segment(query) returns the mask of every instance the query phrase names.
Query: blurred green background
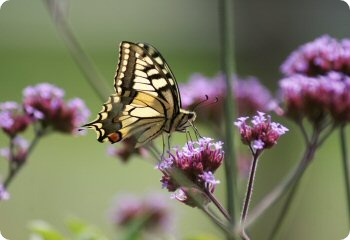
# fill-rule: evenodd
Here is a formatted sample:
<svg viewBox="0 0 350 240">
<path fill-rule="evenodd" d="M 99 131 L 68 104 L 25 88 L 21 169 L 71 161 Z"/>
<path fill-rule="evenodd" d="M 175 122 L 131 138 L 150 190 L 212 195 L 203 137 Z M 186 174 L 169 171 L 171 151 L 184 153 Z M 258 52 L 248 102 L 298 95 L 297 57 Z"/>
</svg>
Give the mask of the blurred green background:
<svg viewBox="0 0 350 240">
<path fill-rule="evenodd" d="M 106 156 L 106 144 L 99 144 L 95 139 L 95 134 L 91 132 L 85 137 L 73 137 L 56 134 L 45 138 L 38 146 L 23 169 L 10 187 L 11 200 L 0 204 L 0 228 L 4 236 L 12 240 L 27 239 L 29 235 L 27 227 L 30 220 L 43 219 L 64 231 L 64 219 L 71 215 L 79 217 L 99 227 L 110 237 L 115 236 L 114 226 L 108 221 L 108 214 L 116 194 L 131 192 L 141 195 L 160 190 L 160 175 L 149 162 L 142 159 L 134 159 L 128 164 L 122 164 L 119 160 Z M 69 20 L 80 42 L 109 84 L 111 93 L 117 57 L 117 45 L 123 40 L 148 42 L 157 47 L 167 59 L 179 82 L 186 81 L 195 71 L 212 77 L 219 71 L 219 42 L 217 0 L 184 0 L 172 1 L 140 0 L 128 1 L 106 0 L 100 1 L 76 0 L 69 3 Z M 236 61 L 239 76 L 255 75 L 274 92 L 277 87 L 277 82 L 280 77 L 279 66 L 292 50 L 301 44 L 326 33 L 339 38 L 348 37 L 350 32 L 350 12 L 345 3 L 338 0 L 293 0 L 283 1 L 235 0 L 234 7 Z M 89 85 L 70 56 L 55 28 L 44 4 L 39 0 L 9 0 L 0 9 L 0 102 L 10 100 L 21 101 L 23 87 L 42 82 L 49 82 L 65 89 L 67 98 L 78 97 L 84 99 L 94 115 L 100 110 L 101 102 Z M 337 132 L 325 144 L 303 178 L 301 186 L 278 239 L 295 240 L 313 239 L 324 240 L 342 239 L 348 234 L 349 226 L 346 214 L 345 196 Z M 264 155 L 258 170 L 252 206 L 280 181 L 296 163 L 303 149 L 301 136 L 292 123 L 283 121 L 292 130 L 279 142 L 278 146 Z M 215 235 L 219 240 L 223 236 L 199 211 L 169 200 L 177 217 L 176 234 L 178 238 L 200 234 Z M 250 230 L 254 239 L 265 240 L 274 221 L 280 204 L 279 204 L 257 221 Z M 3 179 L 7 168 L 6 160 L 0 159 L 0 174 Z M 224 186 L 220 185 L 217 191 L 219 198 L 224 201 Z M 9 141 L 1 134 L 0 147 L 5 147 Z M 224 185 L 223 170 L 217 174 Z M 184 137 L 177 135 L 177 142 L 184 143 Z"/>
</svg>

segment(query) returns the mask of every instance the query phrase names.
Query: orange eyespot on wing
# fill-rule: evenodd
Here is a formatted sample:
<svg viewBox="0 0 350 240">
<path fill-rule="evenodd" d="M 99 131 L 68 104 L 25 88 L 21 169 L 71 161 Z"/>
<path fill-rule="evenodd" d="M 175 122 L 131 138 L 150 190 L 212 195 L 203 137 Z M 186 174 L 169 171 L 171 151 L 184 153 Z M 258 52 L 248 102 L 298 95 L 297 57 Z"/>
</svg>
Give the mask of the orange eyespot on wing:
<svg viewBox="0 0 350 240">
<path fill-rule="evenodd" d="M 122 140 L 120 132 L 113 132 L 115 133 L 111 133 L 108 135 L 108 139 L 111 143 L 120 142 L 118 141 Z"/>
</svg>

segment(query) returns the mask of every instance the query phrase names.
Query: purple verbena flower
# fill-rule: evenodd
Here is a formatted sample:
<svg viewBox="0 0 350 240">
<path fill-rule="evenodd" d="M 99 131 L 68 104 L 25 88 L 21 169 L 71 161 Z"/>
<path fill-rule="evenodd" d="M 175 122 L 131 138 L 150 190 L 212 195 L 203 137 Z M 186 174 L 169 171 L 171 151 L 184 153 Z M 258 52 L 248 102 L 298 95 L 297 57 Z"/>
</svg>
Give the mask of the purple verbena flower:
<svg viewBox="0 0 350 240">
<path fill-rule="evenodd" d="M 71 125 L 73 126 L 72 128 L 73 130 L 71 131 L 75 131 L 76 134 L 83 134 L 87 132 L 82 131 L 76 131 L 78 127 L 79 127 L 87 121 L 90 115 L 90 111 L 86 106 L 83 100 L 79 98 L 74 98 L 67 103 L 67 111 L 71 113 L 72 115 Z"/>
<path fill-rule="evenodd" d="M 15 102 L 2 102 L 4 103 L 0 103 L 0 127 L 5 133 L 11 137 L 15 136 L 19 133 L 24 131 L 28 126 L 31 122 L 31 121 L 30 117 L 25 114 L 22 109 L 20 105 L 19 105 Z"/>
<path fill-rule="evenodd" d="M 205 187 L 206 189 L 210 189 L 211 192 L 214 192 L 216 185 L 220 183 L 220 181 L 215 179 L 215 177 L 211 171 L 207 171 L 209 172 L 203 172 L 203 174 L 201 175 L 199 175 L 202 179 L 204 182 Z"/>
<path fill-rule="evenodd" d="M 202 138 L 194 142 L 189 142 L 182 148 L 175 148 L 174 152 L 170 152 L 168 158 L 164 158 L 162 162 L 159 163 L 158 168 L 163 174 L 161 181 L 164 187 L 168 189 L 169 192 L 174 192 L 180 189 L 180 193 L 185 193 L 186 198 L 183 202 L 192 206 L 196 206 L 196 201 L 189 196 L 194 192 L 205 191 L 213 192 L 216 186 L 219 182 L 215 179 L 213 174 L 222 163 L 224 158 L 224 152 L 222 148 L 223 142 L 213 142 L 213 140 L 209 138 Z M 186 183 L 179 183 L 177 178 L 179 174 L 183 175 Z"/>
<path fill-rule="evenodd" d="M 30 86 L 23 90 L 24 99 L 23 100 L 24 108 L 29 116 L 41 122 L 44 127 L 51 127 L 55 130 L 60 132 L 78 134 L 77 128 L 86 122 L 90 113 L 85 104 L 81 99 L 77 98 L 70 100 L 67 104 L 64 100 L 64 91 L 61 89 L 51 84 L 46 83 L 42 83 L 35 86 Z"/>
<path fill-rule="evenodd" d="M 285 115 L 299 122 L 303 117 L 307 117 L 312 123 L 317 124 L 323 121 L 327 115 L 331 116 L 336 123 L 350 122 L 350 77 L 338 72 L 330 72 L 323 76 L 313 77 L 309 77 L 301 75 L 295 75 L 285 78 L 280 81 L 280 87 L 281 97 L 285 106 Z"/>
<path fill-rule="evenodd" d="M 248 117 L 239 118 L 237 122 L 233 123 L 238 127 L 240 133 L 242 142 L 247 145 L 248 145 L 255 151 L 259 151 L 270 148 L 277 143 L 278 140 L 281 135 L 285 134 L 288 130 L 287 128 L 278 123 L 271 121 L 271 116 L 261 112 L 257 112 L 259 113 L 251 120 L 252 125 L 251 126 L 246 123 Z"/>
<path fill-rule="evenodd" d="M 252 147 L 254 150 L 261 150 L 263 149 L 265 144 L 261 139 L 256 139 L 258 140 L 253 140 Z"/>
<path fill-rule="evenodd" d="M 327 35 L 325 35 L 318 38 L 311 42 L 305 44 L 300 47 L 288 57 L 288 59 L 282 64 L 281 69 L 282 73 L 288 76 L 295 74 L 304 74 L 310 76 L 323 75 L 330 71 L 337 71 L 342 72 L 348 75 L 350 74 L 350 47 L 349 40 L 346 39 L 339 41 Z"/>
</svg>

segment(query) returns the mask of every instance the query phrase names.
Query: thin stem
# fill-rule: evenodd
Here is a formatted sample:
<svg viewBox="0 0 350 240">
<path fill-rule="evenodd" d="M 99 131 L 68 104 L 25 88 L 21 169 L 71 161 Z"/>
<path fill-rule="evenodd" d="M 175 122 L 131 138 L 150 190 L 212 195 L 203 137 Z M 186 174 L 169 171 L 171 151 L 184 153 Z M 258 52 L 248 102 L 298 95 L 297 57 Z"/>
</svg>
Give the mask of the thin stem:
<svg viewBox="0 0 350 240">
<path fill-rule="evenodd" d="M 229 232 L 229 228 L 223 223 L 211 212 L 207 206 L 201 206 L 203 207 L 198 207 L 216 224 L 216 225 L 228 235 L 228 236 L 233 237 L 233 234 L 230 230 Z"/>
<path fill-rule="evenodd" d="M 258 218 L 269 208 L 275 203 L 293 186 L 298 182 L 313 158 L 316 150 L 318 146 L 318 134 L 316 134 L 312 143 L 306 149 L 303 156 L 298 165 L 281 183 L 262 200 L 260 202 L 253 210 L 246 222 L 246 226 L 248 226 L 254 222 Z"/>
<path fill-rule="evenodd" d="M 254 186 L 254 182 L 259 158 L 259 153 L 255 153 L 254 155 L 253 153 L 253 160 L 251 166 L 248 183 L 246 193 L 242 211 L 240 223 L 242 227 L 242 232 L 241 230 L 242 237 L 243 239 L 248 240 L 250 239 L 246 233 L 245 230 L 245 224 L 248 212 L 251 199 L 253 191 Z"/>
<path fill-rule="evenodd" d="M 205 189 L 205 192 L 206 194 L 213 203 L 224 216 L 229 222 L 231 221 L 231 217 L 227 211 L 222 205 L 216 197 L 207 189 Z"/>
<path fill-rule="evenodd" d="M 284 221 L 286 215 L 287 215 L 290 208 L 291 203 L 293 202 L 294 198 L 299 186 L 300 182 L 301 181 L 297 181 L 295 185 L 294 185 L 289 193 L 280 213 L 277 219 L 268 239 L 271 240 L 273 240 L 276 236 L 278 232 L 278 231 L 282 225 L 282 224 Z"/>
<path fill-rule="evenodd" d="M 347 203 L 348 217 L 349 223 L 350 221 L 350 175 L 349 170 L 350 172 L 349 165 L 349 158 L 347 146 L 347 140 L 345 132 L 345 124 L 341 126 L 340 131 L 341 152 L 342 156 L 344 173 L 344 178 L 346 190 Z"/>
<path fill-rule="evenodd" d="M 297 122 L 297 124 L 299 127 L 302 133 L 304 140 L 306 144 L 307 147 L 310 143 L 310 142 L 307 132 L 303 123 L 301 119 L 300 121 Z"/>
<path fill-rule="evenodd" d="M 12 135 L 10 138 L 10 144 L 9 142 L 10 148 L 9 146 L 10 151 L 9 162 L 9 166 L 8 170 L 10 174 L 12 172 L 14 167 L 15 167 L 14 165 L 14 161 L 13 161 L 15 157 L 14 148 L 14 138 Z"/>
<path fill-rule="evenodd" d="M 9 164 L 12 166 L 3 184 L 4 188 L 7 189 L 15 177 L 22 168 L 24 165 L 24 164 L 33 150 L 34 148 L 37 144 L 39 140 L 43 135 L 43 133 L 42 132 L 38 132 L 35 136 L 28 149 L 26 155 L 25 159 L 24 159 L 19 163 L 14 164 L 15 156 L 13 151 L 13 147 L 15 146 L 10 146 L 10 150 L 12 148 L 11 152 L 11 156 Z M 12 143 L 9 145 L 13 145 L 13 141 L 12 139 L 11 141 Z"/>
<path fill-rule="evenodd" d="M 274 226 L 270 235 L 269 239 L 274 239 L 278 232 L 285 218 L 288 213 L 288 211 L 296 193 L 299 185 L 301 176 L 300 177 L 292 187 L 291 191 L 288 195 L 286 202 L 285 202 Z M 318 129 L 314 129 L 314 131 L 311 138 L 311 143 L 309 144 L 310 148 L 313 145 L 315 149 L 322 145 L 323 143 L 329 136 L 333 131 L 336 125 L 332 125 L 322 136 L 320 136 L 320 132 L 326 128 L 330 124 L 325 124 L 322 128 Z"/>
<path fill-rule="evenodd" d="M 225 169 L 226 186 L 227 198 L 227 208 L 231 218 L 232 227 L 235 223 L 235 199 L 237 199 L 236 182 L 237 171 L 234 148 L 233 127 L 233 121 L 234 111 L 231 78 L 232 68 L 235 68 L 235 63 L 233 57 L 233 32 L 232 34 L 233 27 L 231 26 L 232 22 L 233 8 L 232 6 L 233 0 L 219 0 L 219 24 L 220 32 L 221 62 L 221 66 L 226 84 L 226 97 L 224 106 L 225 108 L 224 114 L 225 120 Z"/>
<path fill-rule="evenodd" d="M 329 127 L 328 131 L 321 136 L 319 141 L 318 143 L 318 147 L 322 145 L 327 138 L 331 135 L 337 126 L 337 125 L 334 124 L 330 127 Z"/>
<path fill-rule="evenodd" d="M 74 34 L 65 18 L 65 15 L 60 8 L 55 5 L 57 0 L 43 0 L 47 3 L 48 10 L 57 28 L 58 32 L 62 37 L 66 46 L 77 65 L 87 80 L 91 87 L 102 101 L 105 101 L 109 95 L 110 89 L 107 85 L 106 82 L 93 63 L 85 52 Z"/>
</svg>

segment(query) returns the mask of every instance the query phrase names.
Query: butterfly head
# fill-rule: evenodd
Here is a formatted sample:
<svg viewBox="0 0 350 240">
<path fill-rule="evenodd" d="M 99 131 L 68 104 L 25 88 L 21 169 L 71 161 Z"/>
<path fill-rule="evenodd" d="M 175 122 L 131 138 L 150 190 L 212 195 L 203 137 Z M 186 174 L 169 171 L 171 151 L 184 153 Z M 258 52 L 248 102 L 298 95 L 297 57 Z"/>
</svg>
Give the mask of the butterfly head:
<svg viewBox="0 0 350 240">
<path fill-rule="evenodd" d="M 192 111 L 183 111 L 185 110 L 181 111 L 177 118 L 178 118 L 178 123 L 175 130 L 181 132 L 185 132 L 187 128 L 193 125 L 192 123 L 195 121 L 196 117 L 196 113 Z"/>
</svg>

